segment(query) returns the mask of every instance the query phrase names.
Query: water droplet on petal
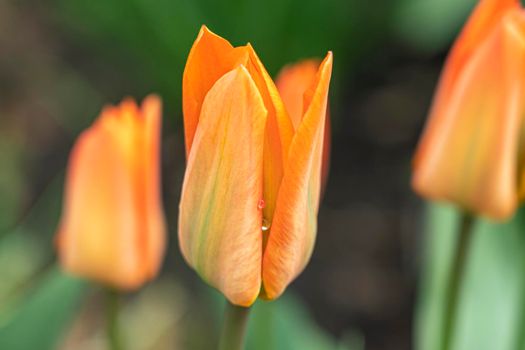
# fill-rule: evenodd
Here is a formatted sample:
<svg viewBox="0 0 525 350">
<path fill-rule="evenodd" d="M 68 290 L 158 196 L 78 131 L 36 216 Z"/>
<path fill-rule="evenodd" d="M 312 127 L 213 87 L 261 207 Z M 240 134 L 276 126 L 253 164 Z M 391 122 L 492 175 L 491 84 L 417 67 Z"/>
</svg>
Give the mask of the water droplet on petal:
<svg viewBox="0 0 525 350">
<path fill-rule="evenodd" d="M 265 208 L 266 204 L 264 200 L 265 199 L 260 199 L 258 203 L 258 209 L 261 210 L 264 208 Z"/>
<path fill-rule="evenodd" d="M 267 220 L 263 218 L 262 223 L 262 229 L 263 233 L 264 231 L 268 231 L 271 225 L 271 223 Z"/>
</svg>

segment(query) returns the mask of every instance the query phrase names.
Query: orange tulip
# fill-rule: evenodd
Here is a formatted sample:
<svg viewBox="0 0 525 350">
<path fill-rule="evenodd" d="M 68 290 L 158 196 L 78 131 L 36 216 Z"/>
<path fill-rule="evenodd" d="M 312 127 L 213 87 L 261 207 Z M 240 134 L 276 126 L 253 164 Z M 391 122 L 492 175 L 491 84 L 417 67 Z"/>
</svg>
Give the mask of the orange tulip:
<svg viewBox="0 0 525 350">
<path fill-rule="evenodd" d="M 87 130 L 80 135 L 71 153 L 66 181 L 63 213 L 57 236 L 58 253 L 62 267 L 73 274 L 93 279 L 119 289 L 131 290 L 137 288 L 157 275 L 164 252 L 165 242 L 165 228 L 160 189 L 160 152 L 161 100 L 155 96 L 148 96 L 140 108 L 130 99 L 124 100 L 118 107 L 105 107 L 98 120 Z"/>
<path fill-rule="evenodd" d="M 481 0 L 453 48 L 446 63 L 433 104 L 428 121 L 414 160 L 413 187 L 422 195 L 431 199 L 451 201 L 470 211 L 495 219 L 505 219 L 513 214 L 518 204 L 520 188 L 524 184 L 518 177 L 523 171 L 522 165 L 523 151 L 521 129 L 525 112 L 525 13 L 518 0 Z"/>
<path fill-rule="evenodd" d="M 188 161 L 181 198 L 179 224 L 179 240 L 183 256 L 205 281 L 218 289 L 235 305 L 250 306 L 259 295 L 269 299 L 277 298 L 307 264 L 314 245 L 321 180 L 321 160 L 328 90 L 332 64 L 332 54 L 328 53 L 309 87 L 304 93 L 304 107 L 300 122 L 294 125 L 271 78 L 250 45 L 234 48 L 226 41 L 203 27 L 190 52 L 183 77 L 183 103 L 186 146 Z"/>
</svg>

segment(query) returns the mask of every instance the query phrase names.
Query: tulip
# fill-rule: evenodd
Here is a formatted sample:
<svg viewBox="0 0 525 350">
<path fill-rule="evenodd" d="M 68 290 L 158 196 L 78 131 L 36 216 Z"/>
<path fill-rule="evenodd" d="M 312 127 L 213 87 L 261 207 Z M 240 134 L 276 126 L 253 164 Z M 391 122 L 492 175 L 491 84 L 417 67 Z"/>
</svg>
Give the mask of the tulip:
<svg viewBox="0 0 525 350">
<path fill-rule="evenodd" d="M 203 27 L 189 54 L 183 77 L 183 105 L 186 147 L 188 161 L 181 197 L 179 217 L 179 242 L 184 259 L 207 282 L 221 291 L 231 303 L 241 306 L 250 306 L 258 296 L 271 300 L 281 295 L 287 286 L 303 270 L 311 255 L 315 239 L 321 182 L 321 161 L 328 92 L 332 63 L 332 54 L 328 53 L 311 84 L 304 94 L 304 106 L 300 122 L 294 124 L 272 80 L 250 44 L 235 48 L 227 41 Z"/>
<path fill-rule="evenodd" d="M 125 100 L 118 106 L 105 107 L 96 122 L 80 135 L 71 152 L 66 180 L 63 212 L 57 236 L 58 255 L 63 268 L 72 274 L 92 279 L 121 290 L 131 290 L 137 288 L 157 275 L 165 249 L 165 222 L 161 203 L 159 157 L 161 118 L 161 100 L 155 96 L 148 96 L 140 108 L 130 99 Z"/>
<path fill-rule="evenodd" d="M 518 0 L 481 0 L 477 6 L 451 51 L 442 74 L 425 129 L 417 150 L 414 161 L 412 185 L 418 193 L 431 199 L 454 202 L 468 212 L 476 213 L 497 220 L 506 219 L 514 213 L 520 199 L 524 182 L 519 179 L 524 170 L 522 164 L 524 150 L 521 129 L 525 112 L 525 13 Z"/>
</svg>

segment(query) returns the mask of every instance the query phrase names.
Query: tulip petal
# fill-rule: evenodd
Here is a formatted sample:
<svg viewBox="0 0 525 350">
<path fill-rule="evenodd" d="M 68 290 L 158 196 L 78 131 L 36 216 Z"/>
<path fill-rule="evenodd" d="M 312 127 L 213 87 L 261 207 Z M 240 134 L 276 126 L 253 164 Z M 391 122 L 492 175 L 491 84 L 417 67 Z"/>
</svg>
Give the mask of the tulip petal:
<svg viewBox="0 0 525 350">
<path fill-rule="evenodd" d="M 233 48 L 231 44 L 226 40 L 211 32 L 206 26 L 202 26 L 198 36 L 190 51 L 183 75 L 183 108 L 186 150 L 186 155 L 188 156 L 191 148 L 198 123 L 203 101 L 206 95 L 216 81 L 225 74 L 241 64 L 246 65 L 249 57 L 246 47 Z"/>
<path fill-rule="evenodd" d="M 252 46 L 248 43 L 247 48 L 250 59 L 247 67 L 263 99 L 265 106 L 268 111 L 264 143 L 264 167 L 263 196 L 265 203 L 263 213 L 265 220 L 272 221 L 278 192 L 283 176 L 289 149 L 294 133 L 293 125 L 287 112 L 285 106 L 273 81 L 255 52 Z"/>
<path fill-rule="evenodd" d="M 296 130 L 298 129 L 307 107 L 304 100 L 304 95 L 307 90 L 315 80 L 319 68 L 320 62 L 314 59 L 310 59 L 291 65 L 285 67 L 281 70 L 276 79 L 276 85 Z M 331 137 L 331 129 L 329 108 L 327 106 L 327 113 L 325 125 L 325 129 L 323 149 L 322 172 L 322 192 L 324 192 L 328 176 L 330 159 Z"/>
<path fill-rule="evenodd" d="M 162 107 L 160 99 L 156 95 L 151 95 L 144 100 L 142 106 L 142 112 L 144 127 L 144 145 L 145 155 L 144 166 L 140 167 L 144 172 L 142 188 L 144 188 L 144 198 L 138 201 L 143 203 L 143 218 L 142 222 L 146 223 L 144 228 L 145 230 L 143 237 L 147 237 L 144 242 L 145 262 L 145 273 L 148 279 L 154 277 L 157 273 L 160 267 L 166 244 L 166 239 L 165 235 L 166 227 L 162 205 L 161 182 L 160 166 L 161 160 L 160 139 L 161 141 L 161 123 Z"/>
<path fill-rule="evenodd" d="M 440 83 L 443 87 L 440 91 L 444 94 L 448 93 L 451 84 L 454 84 L 460 73 L 468 62 L 470 57 L 477 48 L 480 42 L 487 37 L 494 27 L 496 27 L 506 13 L 512 9 L 519 9 L 520 5 L 520 0 L 481 0 L 474 10 L 451 51 L 448 61 L 455 63 L 451 65 L 447 65 L 442 75 Z"/>
<path fill-rule="evenodd" d="M 160 178 L 160 141 L 161 119 L 161 101 L 156 95 L 150 95 L 144 101 L 140 110 L 132 100 L 124 100 L 120 107 L 114 110 L 116 115 L 112 118 L 102 118 L 101 121 L 119 143 L 120 149 L 128 167 L 128 173 L 132 174 L 135 216 L 137 234 L 136 236 L 137 258 L 141 272 L 145 278 L 151 278 L 157 274 L 164 254 L 165 238 L 165 227 L 164 216 L 162 208 Z"/>
<path fill-rule="evenodd" d="M 525 93 L 523 79 L 516 78 L 525 76 L 525 52 L 523 24 L 523 10 L 511 9 L 495 27 L 492 33 L 483 41 L 464 64 L 453 85 L 448 86 L 446 97 L 434 103 L 428 124 L 418 149 L 414 165 L 413 186 L 417 192 L 427 197 L 439 200 L 450 200 L 467 209 L 495 219 L 504 219 L 512 215 L 517 205 L 517 194 L 518 138 L 523 115 Z M 454 60 L 449 60 L 447 65 L 455 65 Z M 441 91 L 437 93 L 445 96 Z"/>
<path fill-rule="evenodd" d="M 279 192 L 274 216 L 268 241 L 263 258 L 263 281 L 265 297 L 269 299 L 273 299 L 281 295 L 286 287 L 305 267 L 312 252 L 316 234 L 317 216 L 319 202 L 322 149 L 327 103 L 329 85 L 332 67 L 332 55 L 330 52 L 321 65 L 313 86 L 305 94 L 307 110 L 290 146 L 288 161 Z"/>
<path fill-rule="evenodd" d="M 516 44 L 516 52 L 513 57 L 509 58 L 514 60 L 511 64 L 519 67 L 521 64 L 521 76 L 525 76 L 525 57 L 525 9 L 520 10 L 516 10 L 509 14 L 509 19 L 506 23 L 506 27 L 510 34 L 510 36 Z M 518 151 L 518 174 L 519 178 L 518 187 L 518 198 L 521 202 L 525 197 L 525 124 L 524 115 L 522 114 L 520 129 Z M 521 111 L 525 110 L 525 102 L 522 102 L 517 108 Z M 525 94 L 525 83 L 521 84 L 522 93 Z M 523 101 L 523 94 L 520 101 Z"/>
<path fill-rule="evenodd" d="M 442 114 L 438 116 L 433 110 L 446 103 L 450 98 L 450 94 L 456 81 L 473 54 L 480 44 L 498 24 L 502 18 L 510 9 L 519 8 L 519 0 L 481 0 L 477 5 L 457 40 L 451 50 L 437 88 L 432 107 L 431 115 L 437 116 L 428 120 L 424 137 L 428 139 L 435 137 L 429 130 L 435 129 L 435 124 L 448 124 L 450 121 L 446 119 L 447 115 Z M 420 144 L 414 160 L 416 163 L 419 156 L 425 152 L 420 150 L 423 145 Z M 449 115 L 448 118 L 454 118 Z"/>
<path fill-rule="evenodd" d="M 286 66 L 280 71 L 276 79 L 276 86 L 290 116 L 295 130 L 297 130 L 304 115 L 305 111 L 303 104 L 303 97 L 306 90 L 311 86 L 315 79 L 319 68 L 320 62 L 317 60 L 311 59 L 309 60 L 305 60 L 298 63 Z"/>
<path fill-rule="evenodd" d="M 183 255 L 188 263 L 210 284 L 218 289 L 235 305 L 250 306 L 258 295 L 261 283 L 262 235 L 261 231 L 262 213 L 258 206 L 262 193 L 263 155 L 263 142 L 267 111 L 261 96 L 247 69 L 242 65 L 219 79 L 208 93 L 204 101 L 184 180 L 180 206 L 179 229 L 179 241 Z"/>
</svg>

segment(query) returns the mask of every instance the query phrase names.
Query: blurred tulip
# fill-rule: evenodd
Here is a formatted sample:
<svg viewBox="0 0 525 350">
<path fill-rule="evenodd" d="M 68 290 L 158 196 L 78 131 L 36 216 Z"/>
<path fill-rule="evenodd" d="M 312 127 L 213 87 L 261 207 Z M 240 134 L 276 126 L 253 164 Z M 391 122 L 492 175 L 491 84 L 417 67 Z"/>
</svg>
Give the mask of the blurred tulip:
<svg viewBox="0 0 525 350">
<path fill-rule="evenodd" d="M 67 175 L 63 213 L 57 237 L 58 253 L 62 267 L 73 274 L 93 279 L 119 289 L 135 289 L 157 275 L 165 249 L 165 225 L 160 193 L 160 156 L 161 100 L 155 96 L 148 96 L 140 108 L 130 99 L 124 100 L 118 107 L 105 107 L 98 120 L 87 130 L 80 135 L 71 153 Z"/>
<path fill-rule="evenodd" d="M 524 171 L 522 164 L 524 148 L 521 128 L 525 114 L 525 13 L 518 0 L 481 0 L 450 53 L 439 84 L 427 124 L 415 157 L 412 183 L 415 190 L 423 196 L 433 199 L 451 201 L 469 211 L 495 219 L 505 219 L 513 214 L 518 204 L 520 188 L 524 183 L 519 177 Z"/>
<path fill-rule="evenodd" d="M 309 87 L 304 93 L 305 104 L 300 122 L 295 127 L 271 78 L 250 45 L 233 48 L 230 43 L 203 27 L 190 52 L 183 76 L 183 103 L 186 146 L 188 161 L 180 204 L 179 239 L 182 252 L 186 260 L 200 275 L 203 279 L 218 289 L 235 305 L 250 306 L 260 293 L 266 299 L 277 298 L 291 281 L 302 271 L 310 258 L 315 240 L 321 181 L 321 163 L 328 90 L 332 64 L 332 54 L 328 53 Z"/>
<path fill-rule="evenodd" d="M 304 100 L 304 94 L 314 81 L 321 62 L 314 59 L 306 60 L 284 67 L 279 73 L 275 81 L 276 86 L 285 105 L 295 129 L 298 128 L 305 111 Z M 328 176 L 330 161 L 331 135 L 331 128 L 329 107 L 327 104 L 327 109 L 324 130 L 324 136 L 322 162 L 321 185 L 321 193 L 324 193 Z"/>
</svg>

